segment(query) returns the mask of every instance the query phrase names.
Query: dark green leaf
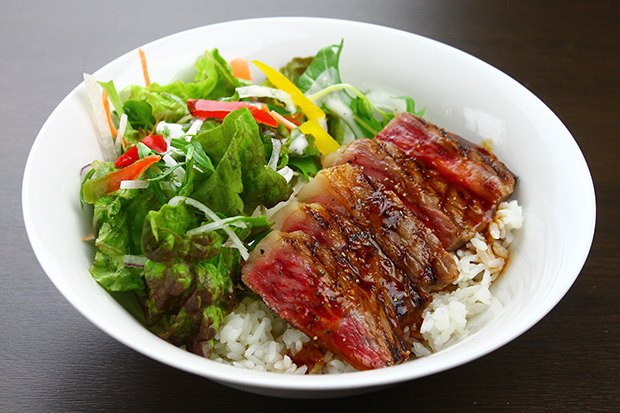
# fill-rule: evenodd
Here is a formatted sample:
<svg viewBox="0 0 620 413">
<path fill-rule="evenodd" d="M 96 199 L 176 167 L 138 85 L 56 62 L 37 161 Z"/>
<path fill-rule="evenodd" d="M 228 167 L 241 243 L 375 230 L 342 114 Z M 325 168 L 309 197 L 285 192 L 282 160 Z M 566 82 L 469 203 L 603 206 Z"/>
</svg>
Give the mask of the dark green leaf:
<svg viewBox="0 0 620 413">
<path fill-rule="evenodd" d="M 321 168 L 320 162 L 317 162 L 315 158 L 311 157 L 296 157 L 289 160 L 289 166 L 298 171 L 302 174 L 307 182 L 318 173 Z"/>
<path fill-rule="evenodd" d="M 108 95 L 111 102 L 119 117 L 123 112 L 122 105 L 119 96 L 115 87 L 113 81 L 105 82 L 98 81 L 99 85 L 108 92 Z"/>
<path fill-rule="evenodd" d="M 305 93 L 312 88 L 316 80 L 320 78 L 322 87 L 330 86 L 341 82 L 339 71 L 339 60 L 343 45 L 343 41 L 338 45 L 333 45 L 327 46 L 319 50 L 314 58 L 302 75 L 297 80 L 296 85 L 301 91 Z"/>
<path fill-rule="evenodd" d="M 152 106 L 145 101 L 139 101 L 132 100 L 124 102 L 123 111 L 128 117 L 128 121 L 134 129 L 142 129 L 149 130 L 154 127 L 156 120 L 152 113 Z"/>
</svg>

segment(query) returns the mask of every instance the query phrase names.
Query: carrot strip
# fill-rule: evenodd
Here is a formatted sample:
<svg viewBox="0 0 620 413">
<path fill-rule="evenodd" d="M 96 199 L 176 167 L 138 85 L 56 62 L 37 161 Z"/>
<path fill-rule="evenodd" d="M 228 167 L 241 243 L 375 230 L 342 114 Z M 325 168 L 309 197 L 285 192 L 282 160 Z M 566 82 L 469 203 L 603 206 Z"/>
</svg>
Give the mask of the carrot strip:
<svg viewBox="0 0 620 413">
<path fill-rule="evenodd" d="M 281 123 L 290 131 L 298 127 L 299 126 L 295 124 L 278 113 L 274 111 L 270 111 L 270 113 L 275 119 Z"/>
<path fill-rule="evenodd" d="M 249 61 L 245 59 L 241 58 L 237 58 L 230 61 L 229 63 L 231 67 L 233 75 L 237 78 L 245 80 L 252 81 L 252 78 L 250 70 Z"/>
<path fill-rule="evenodd" d="M 104 89 L 102 93 L 102 98 L 103 104 L 106 114 L 107 121 L 112 135 L 115 139 L 117 136 L 117 131 L 112 122 L 108 97 L 108 92 Z"/>
<path fill-rule="evenodd" d="M 94 238 L 94 234 L 89 234 L 91 235 L 88 235 L 82 238 L 81 241 L 84 242 Z"/>
<path fill-rule="evenodd" d="M 143 74 L 145 82 L 145 84 L 147 87 L 151 84 L 148 72 L 147 64 L 145 55 L 142 49 L 138 48 L 142 69 Z"/>
</svg>

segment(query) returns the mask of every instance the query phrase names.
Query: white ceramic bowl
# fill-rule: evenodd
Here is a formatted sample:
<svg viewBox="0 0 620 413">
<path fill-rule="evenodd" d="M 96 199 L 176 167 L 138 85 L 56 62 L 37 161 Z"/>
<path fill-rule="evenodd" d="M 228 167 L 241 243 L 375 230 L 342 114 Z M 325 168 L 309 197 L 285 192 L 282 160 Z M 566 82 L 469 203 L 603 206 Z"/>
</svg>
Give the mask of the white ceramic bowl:
<svg viewBox="0 0 620 413">
<path fill-rule="evenodd" d="M 89 115 L 84 84 L 80 84 L 60 103 L 40 131 L 29 156 L 23 182 L 23 212 L 28 235 L 41 266 L 59 290 L 82 314 L 115 339 L 158 361 L 236 388 L 263 394 L 292 397 L 329 397 L 364 392 L 446 370 L 487 354 L 519 336 L 546 315 L 566 293 L 578 275 L 589 252 L 595 224 L 595 199 L 592 181 L 584 158 L 568 130 L 544 103 L 507 75 L 470 55 L 430 39 L 394 29 L 349 21 L 308 18 L 269 18 L 216 24 L 176 34 L 145 45 L 151 79 L 160 83 L 190 77 L 195 59 L 206 49 L 216 47 L 227 60 L 239 57 L 258 59 L 278 68 L 293 57 L 313 55 L 319 48 L 345 40 L 341 61 L 342 79 L 363 89 L 377 87 L 409 95 L 426 108 L 426 119 L 478 143 L 484 138 L 494 140 L 494 151 L 520 178 L 514 196 L 524 208 L 525 226 L 518 231 L 511 264 L 492 289 L 498 305 L 484 315 L 485 325 L 469 338 L 441 352 L 386 369 L 329 376 L 297 376 L 249 371 L 218 364 L 181 350 L 155 337 L 134 319 L 92 279 L 88 271 L 94 251 L 79 239 L 91 232 L 91 222 L 78 203 L 80 167 L 101 156 Z M 117 58 L 94 74 L 101 81 L 114 80 L 118 88 L 143 81 L 136 50 Z"/>
</svg>

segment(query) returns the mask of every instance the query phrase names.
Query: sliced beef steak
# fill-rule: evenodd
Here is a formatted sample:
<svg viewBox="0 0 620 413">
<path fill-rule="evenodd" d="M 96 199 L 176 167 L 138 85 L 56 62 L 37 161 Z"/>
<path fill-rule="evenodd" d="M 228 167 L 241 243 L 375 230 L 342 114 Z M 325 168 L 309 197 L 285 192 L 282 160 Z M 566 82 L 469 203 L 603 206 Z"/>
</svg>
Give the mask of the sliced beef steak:
<svg viewBox="0 0 620 413">
<path fill-rule="evenodd" d="M 408 276 L 412 282 L 428 291 L 440 289 L 454 281 L 458 275 L 458 271 L 455 260 L 443 247 L 437 237 L 417 218 L 413 215 L 394 192 L 386 188 L 380 183 L 365 175 L 361 167 L 345 164 L 321 170 L 313 180 L 301 189 L 297 197 L 302 202 L 310 203 L 315 201 L 334 213 L 349 217 L 361 230 L 369 232 L 376 243 L 390 260 Z"/>
<path fill-rule="evenodd" d="M 488 206 L 467 190 L 442 177 L 434 170 L 427 167 L 406 154 L 393 144 L 374 139 L 360 139 L 343 146 L 337 151 L 326 156 L 323 161 L 325 168 L 346 163 L 361 166 L 365 174 L 375 179 L 396 193 L 413 214 L 419 219 L 436 235 L 447 250 L 454 250 L 470 239 L 489 222 L 493 215 L 496 205 Z"/>
<path fill-rule="evenodd" d="M 373 292 L 360 287 L 353 276 L 344 272 L 342 264 L 338 262 L 327 248 L 302 231 L 287 233 L 276 230 L 260 241 L 243 267 L 242 276 L 244 283 L 261 296 L 266 304 L 282 318 L 315 340 L 322 346 L 339 355 L 356 368 L 364 370 L 389 366 L 403 361 L 409 356 L 408 346 L 396 332 L 385 310 L 385 306 Z"/>
<path fill-rule="evenodd" d="M 409 156 L 424 164 L 429 168 L 435 170 L 440 176 L 468 190 L 489 206 L 495 205 L 508 198 L 513 191 L 516 180 L 515 175 L 491 153 L 482 147 L 476 145 L 454 134 L 449 133 L 417 116 L 407 113 L 397 115 L 374 139 L 394 144 Z"/>
<path fill-rule="evenodd" d="M 405 273 L 392 263 L 376 243 L 371 232 L 358 227 L 349 217 L 328 211 L 320 204 L 305 204 L 294 202 L 283 209 L 274 217 L 276 228 L 286 232 L 302 231 L 330 250 L 334 259 L 339 262 L 340 275 L 354 280 L 357 286 L 376 295 L 397 334 L 403 338 L 406 330 L 418 330 L 421 322 L 421 313 L 429 300 L 427 293 L 420 287 L 412 283 Z"/>
</svg>

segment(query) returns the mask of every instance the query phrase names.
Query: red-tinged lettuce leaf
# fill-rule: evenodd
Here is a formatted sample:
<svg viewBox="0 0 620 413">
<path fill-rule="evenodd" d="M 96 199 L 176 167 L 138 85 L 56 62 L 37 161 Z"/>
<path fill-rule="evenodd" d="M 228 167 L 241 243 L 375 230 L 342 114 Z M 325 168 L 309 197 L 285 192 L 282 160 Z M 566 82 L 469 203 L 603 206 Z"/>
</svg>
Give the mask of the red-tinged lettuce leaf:
<svg viewBox="0 0 620 413">
<path fill-rule="evenodd" d="M 296 57 L 292 59 L 289 63 L 280 69 L 280 72 L 286 76 L 291 82 L 295 84 L 298 80 L 300 76 L 304 73 L 315 57 L 313 56 L 309 57 Z"/>
<path fill-rule="evenodd" d="M 222 247 L 223 237 L 218 230 L 186 234 L 188 230 L 198 227 L 202 220 L 200 212 L 182 202 L 174 206 L 165 205 L 158 211 L 152 211 L 146 216 L 142 240 L 142 247 L 145 255 L 148 259 L 144 268 L 144 275 L 148 290 L 148 297 L 143 301 L 146 326 L 155 326 L 164 316 L 171 321 L 169 325 L 159 336 L 178 346 L 185 345 L 188 350 L 207 357 L 212 350 L 212 341 L 224 317 L 236 303 L 235 286 L 239 281 L 240 254 L 238 250 Z M 239 234 L 242 239 L 252 231 L 251 223 L 255 223 L 259 227 L 264 226 L 266 220 L 254 218 L 240 218 L 246 228 L 240 228 Z"/>
<path fill-rule="evenodd" d="M 236 303 L 236 299 L 234 285 L 239 276 L 240 255 L 237 250 L 225 249 L 216 257 L 196 263 L 192 268 L 194 279 L 194 287 L 192 292 L 184 302 L 169 327 L 160 337 L 178 346 L 185 345 L 188 350 L 196 354 L 209 357 L 213 347 L 213 339 L 220 327 L 224 318 L 232 309 Z"/>
<path fill-rule="evenodd" d="M 175 206 L 167 205 L 162 206 L 159 211 L 153 210 L 148 213 L 145 219 L 142 234 L 142 251 L 148 260 L 144 269 L 145 280 L 149 291 L 149 297 L 145 304 L 145 313 L 148 325 L 155 325 L 164 314 L 176 314 L 189 294 L 194 283 L 193 267 L 196 263 L 214 256 L 222 251 L 223 237 L 214 231 L 204 232 L 192 235 L 186 234 L 186 230 L 198 227 L 201 221 L 192 208 L 182 203 Z"/>
</svg>

